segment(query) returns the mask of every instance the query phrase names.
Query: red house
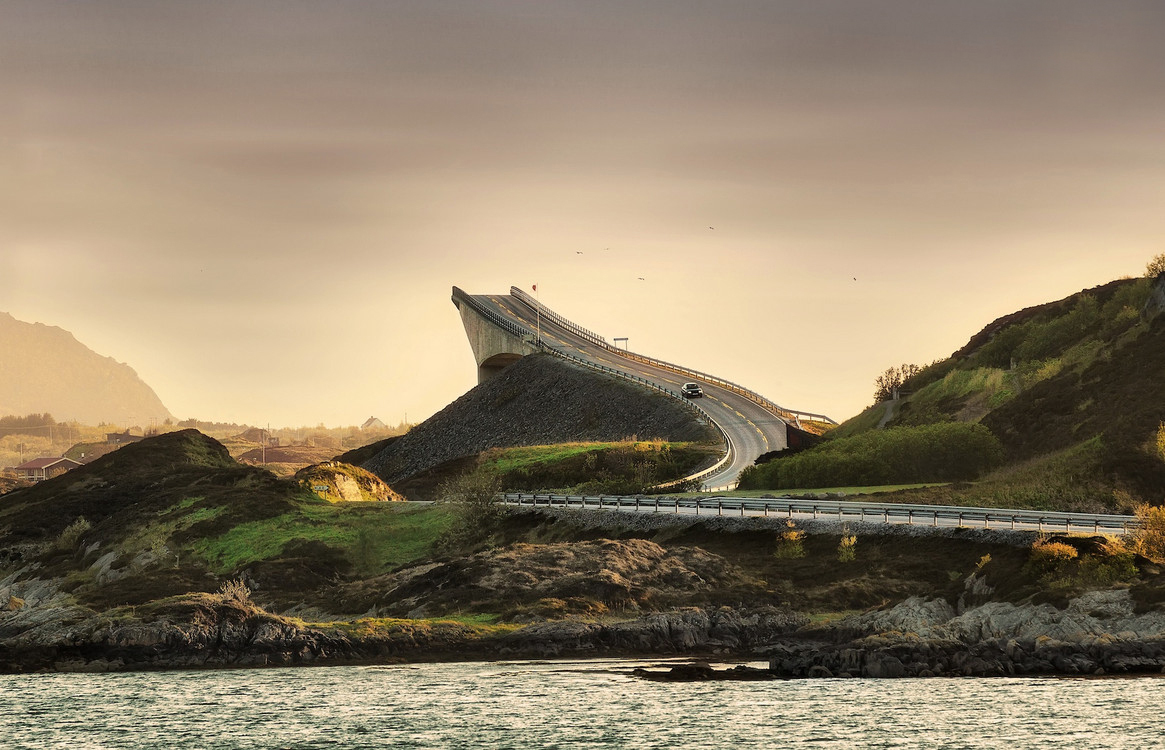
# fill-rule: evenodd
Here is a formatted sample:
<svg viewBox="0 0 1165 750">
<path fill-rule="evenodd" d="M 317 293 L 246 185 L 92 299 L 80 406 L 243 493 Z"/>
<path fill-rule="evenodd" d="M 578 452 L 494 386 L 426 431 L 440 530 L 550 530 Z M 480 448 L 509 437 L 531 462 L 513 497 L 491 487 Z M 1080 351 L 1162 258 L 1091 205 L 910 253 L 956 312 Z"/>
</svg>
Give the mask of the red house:
<svg viewBox="0 0 1165 750">
<path fill-rule="evenodd" d="M 74 468 L 82 466 L 82 464 L 69 458 L 60 457 L 36 458 L 14 468 L 22 477 L 37 482 L 58 476 Z"/>
</svg>

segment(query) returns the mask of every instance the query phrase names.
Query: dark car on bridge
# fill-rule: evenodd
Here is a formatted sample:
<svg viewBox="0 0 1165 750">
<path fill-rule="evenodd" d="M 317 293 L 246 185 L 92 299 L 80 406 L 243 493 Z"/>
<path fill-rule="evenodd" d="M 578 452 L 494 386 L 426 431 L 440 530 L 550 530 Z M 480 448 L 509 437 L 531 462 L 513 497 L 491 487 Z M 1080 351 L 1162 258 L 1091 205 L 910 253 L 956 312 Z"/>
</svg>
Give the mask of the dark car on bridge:
<svg viewBox="0 0 1165 750">
<path fill-rule="evenodd" d="M 686 398 L 699 398 L 703 396 L 703 391 L 700 385 L 696 383 L 685 383 L 681 388 L 681 395 Z"/>
</svg>

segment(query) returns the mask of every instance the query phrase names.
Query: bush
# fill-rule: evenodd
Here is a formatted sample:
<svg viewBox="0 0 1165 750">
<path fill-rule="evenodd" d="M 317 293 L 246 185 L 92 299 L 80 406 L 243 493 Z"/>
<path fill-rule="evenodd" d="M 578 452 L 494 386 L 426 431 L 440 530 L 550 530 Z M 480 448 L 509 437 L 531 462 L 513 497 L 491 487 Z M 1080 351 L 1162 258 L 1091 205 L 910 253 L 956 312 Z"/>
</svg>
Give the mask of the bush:
<svg viewBox="0 0 1165 750">
<path fill-rule="evenodd" d="M 838 548 L 838 562 L 853 562 L 856 558 L 856 545 L 857 539 L 855 535 L 849 534 L 843 534 L 840 540 Z"/>
<path fill-rule="evenodd" d="M 1130 536 L 1130 545 L 1134 551 L 1158 563 L 1165 562 L 1165 506 L 1156 506 L 1140 505 L 1134 510 L 1140 525 Z"/>
<path fill-rule="evenodd" d="M 78 543 L 83 535 L 91 529 L 91 524 L 83 517 L 79 517 L 62 531 L 57 540 L 57 548 L 68 552 L 76 549 Z"/>
<path fill-rule="evenodd" d="M 502 483 L 496 474 L 480 469 L 474 472 L 458 476 L 444 482 L 438 489 L 437 503 L 451 504 L 456 510 L 455 521 L 442 539 L 442 543 L 457 546 L 471 545 L 491 535 L 504 511 L 504 507 L 498 499 Z"/>
<path fill-rule="evenodd" d="M 240 604 L 251 604 L 251 590 L 242 579 L 233 579 L 222 584 L 217 594 L 224 603 L 229 602 Z"/>
<path fill-rule="evenodd" d="M 1033 574 L 1042 577 L 1060 576 L 1064 574 L 1069 563 L 1077 559 L 1079 553 L 1073 546 L 1060 542 L 1050 542 L 1040 538 L 1032 546 L 1027 565 L 1028 570 Z"/>
<path fill-rule="evenodd" d="M 774 556 L 779 559 L 799 559 L 805 557 L 804 541 L 805 532 L 796 528 L 793 520 L 788 520 L 786 523 L 787 529 L 779 534 Z"/>
<path fill-rule="evenodd" d="M 740 489 L 781 489 L 838 486 L 861 486 L 924 482 L 942 482 L 970 480 L 1001 462 L 1003 453 L 998 439 L 983 425 L 964 423 L 940 423 L 913 427 L 899 427 L 827 441 L 811 449 L 749 468 L 740 477 Z"/>
<path fill-rule="evenodd" d="M 1145 276 L 1149 278 L 1155 278 L 1165 272 L 1165 253 L 1156 255 L 1147 265 Z"/>
</svg>

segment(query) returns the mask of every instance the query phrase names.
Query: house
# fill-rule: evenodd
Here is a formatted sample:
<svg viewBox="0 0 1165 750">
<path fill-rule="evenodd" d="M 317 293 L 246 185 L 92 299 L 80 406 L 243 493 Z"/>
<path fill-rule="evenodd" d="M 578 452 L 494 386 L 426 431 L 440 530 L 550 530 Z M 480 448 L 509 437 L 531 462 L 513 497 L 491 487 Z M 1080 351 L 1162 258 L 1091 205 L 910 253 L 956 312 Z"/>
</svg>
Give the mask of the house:
<svg viewBox="0 0 1165 750">
<path fill-rule="evenodd" d="M 382 430 L 387 429 L 387 425 L 374 416 L 370 416 L 361 426 L 360 430 Z"/>
<path fill-rule="evenodd" d="M 133 435 L 127 430 L 123 433 L 107 433 L 107 444 L 112 445 L 122 445 L 137 442 L 145 439 L 145 436 Z"/>
<path fill-rule="evenodd" d="M 15 467 L 15 471 L 22 477 L 34 482 L 38 482 L 58 476 L 72 469 L 82 466 L 81 463 L 68 458 L 60 457 L 50 457 L 34 459 Z"/>
</svg>

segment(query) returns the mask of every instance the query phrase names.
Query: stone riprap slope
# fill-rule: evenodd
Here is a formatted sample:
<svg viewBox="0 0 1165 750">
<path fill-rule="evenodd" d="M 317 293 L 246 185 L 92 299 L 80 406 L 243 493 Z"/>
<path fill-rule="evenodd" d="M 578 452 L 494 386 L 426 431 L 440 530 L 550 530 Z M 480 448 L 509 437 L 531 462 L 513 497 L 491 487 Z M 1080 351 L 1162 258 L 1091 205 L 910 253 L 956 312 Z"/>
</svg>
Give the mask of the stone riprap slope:
<svg viewBox="0 0 1165 750">
<path fill-rule="evenodd" d="M 364 467 L 391 484 L 455 458 L 476 454 L 491 448 L 552 444 L 582 441 L 618 441 L 635 435 L 640 440 L 660 438 L 676 441 L 708 441 L 716 439 L 712 429 L 698 420 L 694 412 L 675 399 L 630 382 L 612 378 L 547 355 L 532 355 L 519 360 L 495 377 L 479 385 L 387 447 L 365 463 Z"/>
</svg>

